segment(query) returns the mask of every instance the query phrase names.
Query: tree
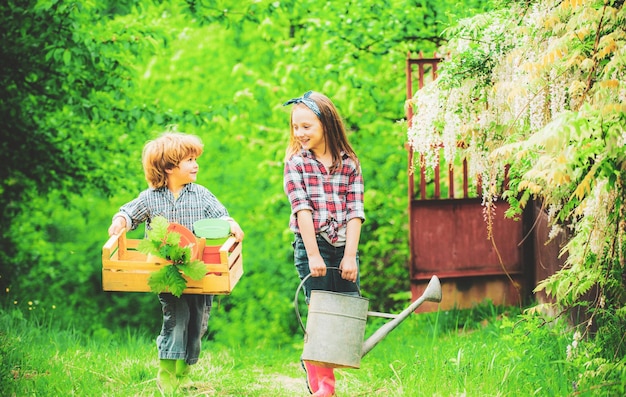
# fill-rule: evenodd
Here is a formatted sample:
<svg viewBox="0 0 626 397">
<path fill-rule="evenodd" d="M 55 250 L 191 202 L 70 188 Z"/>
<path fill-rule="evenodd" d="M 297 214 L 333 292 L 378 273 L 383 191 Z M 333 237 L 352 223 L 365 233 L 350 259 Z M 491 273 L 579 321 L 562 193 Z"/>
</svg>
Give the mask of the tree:
<svg viewBox="0 0 626 397">
<path fill-rule="evenodd" d="M 115 150 L 121 149 L 111 137 L 97 132 L 102 125 L 100 109 L 111 108 L 113 103 L 124 98 L 123 92 L 129 88 L 129 71 L 113 53 L 106 54 L 107 48 L 115 45 L 111 38 L 98 37 L 86 30 L 96 19 L 89 20 L 85 17 L 95 10 L 97 17 L 99 9 L 86 9 L 82 3 L 10 1 L 1 10 L 1 20 L 4 27 L 0 45 L 2 53 L 0 83 L 0 94 L 3 99 L 0 106 L 0 114 L 5 124 L 1 132 L 0 160 L 4 166 L 0 171 L 0 216 L 2 255 L 0 259 L 6 271 L 17 270 L 19 264 L 11 263 L 14 236 L 6 234 L 12 221 L 29 203 L 29 197 L 40 194 L 44 195 L 53 190 L 76 193 L 90 186 L 108 189 L 106 167 L 98 155 L 105 146 Z M 12 277 L 3 274 L 0 284 L 8 283 Z"/>
<path fill-rule="evenodd" d="M 5 126 L 0 132 L 0 160 L 3 166 L 0 172 L 0 244 L 3 248 L 0 254 L 0 262 L 4 265 L 0 285 L 6 288 L 17 274 L 26 272 L 30 264 L 15 261 L 18 236 L 11 232 L 12 221 L 31 206 L 33 198 L 60 191 L 57 198 L 67 205 L 71 196 L 97 192 L 107 195 L 120 186 L 133 187 L 119 182 L 130 166 L 125 160 L 145 139 L 145 134 L 132 135 L 141 119 L 151 119 L 159 112 L 153 108 L 137 106 L 132 95 L 134 84 L 134 60 L 138 53 L 149 51 L 159 39 L 167 35 L 167 30 L 150 31 L 150 26 L 137 23 L 122 25 L 114 23 L 111 12 L 128 13 L 132 8 L 126 2 L 32 1 L 10 1 L 0 9 L 3 30 L 1 43 L 0 110 Z M 111 158 L 110 153 L 120 154 Z"/>
</svg>

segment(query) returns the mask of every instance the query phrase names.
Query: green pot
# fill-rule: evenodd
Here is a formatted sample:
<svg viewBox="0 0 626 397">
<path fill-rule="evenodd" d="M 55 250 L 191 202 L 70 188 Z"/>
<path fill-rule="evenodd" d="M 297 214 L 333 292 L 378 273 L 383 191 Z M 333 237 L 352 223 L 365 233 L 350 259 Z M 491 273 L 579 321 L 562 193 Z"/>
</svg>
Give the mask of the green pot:
<svg viewBox="0 0 626 397">
<path fill-rule="evenodd" d="M 206 246 L 220 246 L 227 240 L 230 235 L 230 224 L 228 221 L 221 219 L 207 219 L 209 218 L 196 221 L 193 225 L 193 232 L 197 237 L 206 238 Z"/>
</svg>

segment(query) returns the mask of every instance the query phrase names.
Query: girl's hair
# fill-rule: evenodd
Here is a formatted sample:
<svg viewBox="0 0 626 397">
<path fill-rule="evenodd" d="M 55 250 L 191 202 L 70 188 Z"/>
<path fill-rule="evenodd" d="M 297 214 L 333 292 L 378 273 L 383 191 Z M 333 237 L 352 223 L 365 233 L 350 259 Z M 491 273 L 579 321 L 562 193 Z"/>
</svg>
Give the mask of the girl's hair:
<svg viewBox="0 0 626 397">
<path fill-rule="evenodd" d="M 165 132 L 157 138 L 146 143 L 143 150 L 142 157 L 142 161 L 145 177 L 150 187 L 157 189 L 166 186 L 167 180 L 167 175 L 166 170 L 175 168 L 179 165 L 181 161 L 190 156 L 199 157 L 203 151 L 203 144 L 199 137 L 192 135 L 179 132 Z"/>
<path fill-rule="evenodd" d="M 308 98 L 312 100 L 317 104 L 320 113 L 319 117 L 325 137 L 327 148 L 331 153 L 332 157 L 332 164 L 330 172 L 337 170 L 342 164 L 342 159 L 341 152 L 346 153 L 355 163 L 360 171 L 359 161 L 357 156 L 349 143 L 343 121 L 332 101 L 326 96 L 317 92 L 312 92 Z M 295 137 L 294 132 L 293 125 L 290 119 L 290 138 L 286 153 L 286 160 L 288 160 L 302 149 L 301 145 Z"/>
</svg>

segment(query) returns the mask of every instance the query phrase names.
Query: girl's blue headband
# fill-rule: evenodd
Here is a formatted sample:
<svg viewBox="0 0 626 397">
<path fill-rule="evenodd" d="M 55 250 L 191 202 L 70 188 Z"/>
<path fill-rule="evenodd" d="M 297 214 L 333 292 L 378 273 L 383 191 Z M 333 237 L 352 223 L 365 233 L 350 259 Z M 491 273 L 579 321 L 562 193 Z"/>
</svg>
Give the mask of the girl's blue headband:
<svg viewBox="0 0 626 397">
<path fill-rule="evenodd" d="M 306 105 L 309 109 L 315 113 L 318 118 L 321 118 L 321 113 L 319 108 L 316 102 L 309 98 L 313 91 L 308 91 L 301 97 L 291 99 L 284 103 L 283 106 L 302 103 Z"/>
</svg>

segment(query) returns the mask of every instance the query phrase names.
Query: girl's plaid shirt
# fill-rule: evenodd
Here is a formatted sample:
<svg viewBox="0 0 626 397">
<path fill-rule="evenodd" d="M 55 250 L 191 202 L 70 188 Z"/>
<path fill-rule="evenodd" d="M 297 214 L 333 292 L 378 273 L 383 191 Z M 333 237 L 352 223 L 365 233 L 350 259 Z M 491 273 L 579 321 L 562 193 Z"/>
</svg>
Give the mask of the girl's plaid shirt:
<svg viewBox="0 0 626 397">
<path fill-rule="evenodd" d="M 337 241 L 337 231 L 341 228 L 345 228 L 348 221 L 354 218 L 365 220 L 363 199 L 364 191 L 364 185 L 362 175 L 354 161 L 344 153 L 342 153 L 342 166 L 332 174 L 329 174 L 323 164 L 315 159 L 311 152 L 305 150 L 293 156 L 285 163 L 284 172 L 284 190 L 289 199 L 291 206 L 290 229 L 295 233 L 299 233 L 296 216 L 297 212 L 301 210 L 311 210 L 316 233 L 323 232 L 327 233 L 332 242 Z"/>
</svg>

